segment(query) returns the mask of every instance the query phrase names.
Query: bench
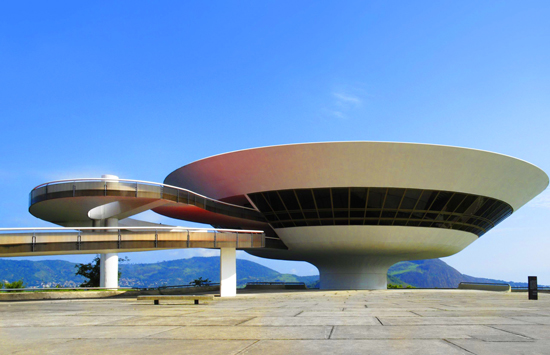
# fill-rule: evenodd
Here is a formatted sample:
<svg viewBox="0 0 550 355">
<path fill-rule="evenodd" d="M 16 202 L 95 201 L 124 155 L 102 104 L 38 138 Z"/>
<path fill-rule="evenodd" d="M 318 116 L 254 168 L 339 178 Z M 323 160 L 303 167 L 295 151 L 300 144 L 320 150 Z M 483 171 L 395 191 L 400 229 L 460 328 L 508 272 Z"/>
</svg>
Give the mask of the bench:
<svg viewBox="0 0 550 355">
<path fill-rule="evenodd" d="M 214 300 L 214 295 L 144 295 L 142 296 L 138 296 L 137 299 L 138 301 L 143 300 L 153 300 L 155 305 L 159 305 L 161 300 L 194 300 L 195 305 L 199 304 L 199 300 Z"/>
</svg>

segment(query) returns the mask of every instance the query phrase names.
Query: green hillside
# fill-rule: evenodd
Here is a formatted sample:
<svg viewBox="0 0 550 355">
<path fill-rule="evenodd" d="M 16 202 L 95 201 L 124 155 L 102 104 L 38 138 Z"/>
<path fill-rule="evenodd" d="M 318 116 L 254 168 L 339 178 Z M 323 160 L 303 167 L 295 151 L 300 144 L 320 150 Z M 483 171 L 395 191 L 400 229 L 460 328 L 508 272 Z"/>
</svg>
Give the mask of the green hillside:
<svg viewBox="0 0 550 355">
<path fill-rule="evenodd" d="M 200 277 L 219 283 L 219 272 L 220 266 L 218 257 L 196 257 L 188 259 L 181 259 L 149 264 L 120 263 L 120 269 L 121 275 L 120 286 L 147 287 L 156 287 L 166 285 L 184 285 Z M 410 285 L 421 288 L 456 288 L 460 282 L 466 281 L 473 282 L 504 282 L 504 281 L 473 277 L 462 274 L 439 259 L 400 262 L 394 265 L 388 270 L 388 283 L 405 286 Z M 0 280 L 15 281 L 22 278 L 27 286 L 52 287 L 58 284 L 64 287 L 72 287 L 77 286 L 84 281 L 82 277 L 75 275 L 75 263 L 57 260 L 31 261 L 18 261 L 5 258 L 0 260 Z M 264 266 L 247 260 L 237 259 L 237 286 L 244 286 L 247 282 L 262 281 L 305 282 L 308 287 L 318 287 L 319 281 L 319 275 L 305 276 L 299 276 L 291 274 L 283 274 Z M 510 283 L 514 286 L 526 286 L 526 283 Z"/>
</svg>

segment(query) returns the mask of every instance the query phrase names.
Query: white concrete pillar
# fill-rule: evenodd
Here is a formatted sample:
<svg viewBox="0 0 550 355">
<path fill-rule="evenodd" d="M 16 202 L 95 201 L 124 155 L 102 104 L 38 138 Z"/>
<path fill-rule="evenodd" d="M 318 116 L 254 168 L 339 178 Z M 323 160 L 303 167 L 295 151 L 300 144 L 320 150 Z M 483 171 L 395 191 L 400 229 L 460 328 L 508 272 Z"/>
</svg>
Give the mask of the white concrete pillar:
<svg viewBox="0 0 550 355">
<path fill-rule="evenodd" d="M 118 288 L 118 253 L 107 253 L 102 255 L 102 260 L 104 260 L 104 285 L 101 287 L 110 288 Z"/>
<path fill-rule="evenodd" d="M 237 277 L 236 268 L 236 248 L 220 248 L 220 293 L 221 297 L 232 297 L 236 296 Z"/>
<path fill-rule="evenodd" d="M 101 254 L 100 261 L 100 287 L 111 288 L 118 288 L 118 253 L 107 253 Z M 106 227 L 118 227 L 118 219 L 114 218 L 109 218 L 105 220 L 106 224 Z M 106 230 L 109 232 L 113 232 L 118 230 L 114 229 L 112 230 Z"/>
</svg>

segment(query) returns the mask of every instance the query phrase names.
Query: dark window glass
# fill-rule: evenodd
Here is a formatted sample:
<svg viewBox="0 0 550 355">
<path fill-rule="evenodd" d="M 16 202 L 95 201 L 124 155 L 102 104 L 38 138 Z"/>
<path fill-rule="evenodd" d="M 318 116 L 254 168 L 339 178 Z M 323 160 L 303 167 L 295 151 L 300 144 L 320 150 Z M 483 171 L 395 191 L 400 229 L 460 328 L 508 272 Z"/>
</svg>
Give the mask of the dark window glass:
<svg viewBox="0 0 550 355">
<path fill-rule="evenodd" d="M 349 189 L 347 188 L 333 188 L 332 191 L 333 208 L 337 209 L 338 208 L 343 208 L 348 209 Z"/>
<path fill-rule="evenodd" d="M 317 211 L 312 212 L 310 211 L 304 211 L 305 218 L 308 219 L 316 219 L 318 218 L 318 214 Z"/>
<path fill-rule="evenodd" d="M 359 208 L 364 209 L 366 205 L 366 188 L 351 188 L 350 191 L 350 204 L 351 208 Z"/>
<path fill-rule="evenodd" d="M 395 217 L 396 213 L 395 211 L 383 211 L 381 214 L 382 218 L 389 218 L 393 219 Z"/>
<path fill-rule="evenodd" d="M 486 198 L 479 196 L 477 197 L 476 197 L 472 203 L 465 212 L 467 214 L 476 214 L 478 210 L 482 207 L 485 202 L 487 198 Z"/>
<path fill-rule="evenodd" d="M 327 188 L 272 191 L 249 194 L 250 198 L 261 211 L 274 228 L 326 225 L 387 225 L 454 229 L 471 232 L 480 236 L 511 214 L 514 210 L 506 203 L 487 197 L 444 191 L 391 188 L 354 188 Z M 248 215 L 234 207 L 225 207 L 199 197 L 193 196 L 191 203 L 196 204 L 206 203 L 205 208 L 214 212 L 246 218 Z M 277 213 L 271 212 L 273 207 Z"/>
<path fill-rule="evenodd" d="M 442 211 L 446 206 L 450 199 L 453 194 L 450 192 L 442 192 L 444 191 L 437 193 L 437 196 L 431 205 L 430 210 L 435 211 Z"/>
<path fill-rule="evenodd" d="M 332 209 L 331 198 L 330 189 L 314 189 L 315 203 L 316 201 L 317 207 L 317 208 L 322 209 Z"/>
<path fill-rule="evenodd" d="M 388 191 L 385 202 L 384 207 L 385 210 L 390 209 L 396 209 L 398 208 L 404 193 L 404 189 L 399 189 L 390 188 Z"/>
<path fill-rule="evenodd" d="M 348 218 L 349 211 L 347 210 L 335 210 L 334 213 L 334 217 L 337 218 Z"/>
<path fill-rule="evenodd" d="M 264 193 L 263 194 L 268 203 L 274 211 L 282 211 L 286 210 L 277 193 L 273 191 L 269 191 Z"/>
<path fill-rule="evenodd" d="M 424 217 L 424 219 L 433 220 L 435 220 L 438 215 L 434 213 L 426 213 Z"/>
<path fill-rule="evenodd" d="M 295 190 L 297 196 L 298 196 L 302 209 L 307 210 L 312 209 L 310 210 L 315 210 L 315 206 L 311 190 L 307 189 L 302 189 L 304 190 Z"/>
<path fill-rule="evenodd" d="M 459 193 L 455 193 L 452 197 L 448 203 L 446 207 L 446 211 L 451 212 L 453 212 L 464 199 L 466 196 L 465 194 Z"/>
<path fill-rule="evenodd" d="M 424 190 L 418 200 L 415 210 L 427 210 L 436 194 L 436 192 L 429 190 Z"/>
<path fill-rule="evenodd" d="M 270 207 L 269 206 L 263 197 L 261 193 L 253 193 L 255 194 L 250 194 L 249 196 L 252 201 L 260 211 L 265 212 L 271 211 Z"/>
<path fill-rule="evenodd" d="M 386 193 L 386 189 L 380 188 L 370 188 L 369 190 L 368 203 L 368 209 L 381 209 L 382 207 L 384 197 Z"/>
<path fill-rule="evenodd" d="M 455 211 L 455 213 L 461 214 L 465 212 L 472 204 L 476 199 L 476 196 L 470 195 L 468 195 L 461 203 L 457 208 Z"/>
<path fill-rule="evenodd" d="M 400 212 L 402 211 L 398 212 L 397 211 L 396 218 L 405 219 L 409 219 L 411 214 L 412 213 L 406 212 Z"/>
<path fill-rule="evenodd" d="M 495 200 L 493 201 L 491 201 L 489 200 L 486 205 L 490 205 L 487 208 L 483 207 L 484 211 L 479 211 L 478 215 L 479 215 L 485 218 L 489 218 L 489 216 L 493 214 L 500 206 L 499 202 Z"/>
<path fill-rule="evenodd" d="M 294 193 L 294 190 L 282 190 L 284 191 L 279 191 L 279 194 L 285 205 L 289 211 L 296 210 L 300 210 L 300 207 Z"/>
<path fill-rule="evenodd" d="M 285 212 L 278 212 L 277 215 L 278 218 L 282 221 L 290 220 L 291 218 L 289 214 Z"/>
<path fill-rule="evenodd" d="M 403 210 L 403 209 L 408 210 L 412 210 L 416 204 L 416 203 L 419 198 L 422 191 L 423 190 L 413 189 L 408 189 L 406 192 L 400 209 Z"/>
<path fill-rule="evenodd" d="M 365 215 L 366 218 L 378 218 L 380 214 L 380 211 L 367 211 Z"/>
</svg>

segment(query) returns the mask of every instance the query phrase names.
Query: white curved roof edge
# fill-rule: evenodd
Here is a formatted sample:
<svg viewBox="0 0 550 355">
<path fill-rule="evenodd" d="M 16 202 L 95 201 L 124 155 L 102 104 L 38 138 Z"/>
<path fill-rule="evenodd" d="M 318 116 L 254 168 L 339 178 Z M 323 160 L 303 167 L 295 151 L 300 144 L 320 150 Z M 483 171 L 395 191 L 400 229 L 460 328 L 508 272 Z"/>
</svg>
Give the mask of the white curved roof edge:
<svg viewBox="0 0 550 355">
<path fill-rule="evenodd" d="M 529 196 L 521 195 L 515 190 L 518 186 L 514 185 L 512 180 L 508 179 L 505 184 L 497 189 L 491 182 L 479 180 L 475 187 L 464 181 L 463 186 L 456 186 L 456 180 L 440 176 L 437 183 L 428 185 L 424 182 L 417 181 L 413 184 L 404 184 L 402 180 L 397 184 L 392 180 L 381 185 L 381 181 L 373 181 L 367 185 L 371 187 L 387 186 L 431 189 L 436 189 L 444 191 L 456 191 L 490 197 L 507 202 L 516 210 L 547 188 L 550 182 L 548 175 L 540 168 L 531 163 L 511 156 L 484 150 L 443 145 L 416 143 L 362 141 L 335 141 L 327 142 L 288 144 L 246 149 L 220 154 L 194 161 L 175 170 L 165 178 L 165 182 L 176 185 L 184 186 L 188 188 L 219 199 L 230 196 L 222 190 L 230 188 L 232 195 L 243 194 L 246 189 L 239 183 L 221 187 L 211 186 L 203 186 L 198 182 L 187 181 L 187 185 L 176 183 L 183 175 L 183 179 L 189 173 L 194 179 L 202 173 L 208 173 L 208 166 L 209 162 L 232 161 L 241 156 L 272 154 L 280 149 L 284 151 L 301 150 L 314 152 L 319 150 L 332 151 L 332 148 L 346 147 L 366 148 L 364 147 L 380 148 L 388 150 L 427 152 L 445 152 L 463 156 L 478 157 L 486 160 L 506 162 L 504 166 L 508 164 L 515 166 L 514 180 L 521 179 L 526 183 L 536 182 L 536 186 L 528 185 Z M 270 188 L 263 186 L 264 179 L 261 186 L 255 186 L 252 192 L 267 190 L 293 188 L 288 184 L 277 182 L 276 187 Z M 521 170 L 530 170 L 530 177 L 526 180 L 520 177 L 524 174 Z M 232 174 L 238 174 L 242 167 L 240 163 L 238 167 L 230 169 Z M 287 167 L 291 162 L 283 162 L 276 160 L 279 165 Z M 453 181 L 453 186 L 443 186 L 443 181 Z M 327 187 L 332 186 L 325 181 L 317 187 Z M 501 180 L 506 178 L 502 170 L 498 176 Z M 348 186 L 354 186 L 358 181 L 348 182 Z M 497 171 L 487 177 L 495 179 Z M 472 163 L 479 164 L 478 159 L 472 159 Z M 372 176 L 373 180 L 380 179 L 382 177 Z M 259 177 L 260 173 L 255 173 L 256 181 Z M 326 176 L 322 177 L 323 181 L 330 178 Z M 367 186 L 363 183 L 357 186 Z M 332 157 L 332 161 L 339 161 Z M 495 165 L 495 167 L 502 166 L 502 164 Z M 502 189 L 511 189 L 506 192 Z M 455 171 L 460 167 L 454 167 Z M 447 171 L 447 175 L 452 173 Z M 301 178 L 296 176 L 292 178 Z"/>
<path fill-rule="evenodd" d="M 234 153 L 255 150 L 278 147 L 299 145 L 322 144 L 345 143 L 375 143 L 390 144 L 417 145 L 430 146 L 443 147 L 475 151 L 497 155 L 517 160 L 533 166 L 543 172 L 547 177 L 547 188 L 550 182 L 550 179 L 546 173 L 538 166 L 532 163 L 522 159 L 509 155 L 481 149 L 462 147 L 450 145 L 427 143 L 406 142 L 384 141 L 327 141 L 323 142 L 309 142 L 297 143 L 279 144 L 252 148 L 240 149 L 223 153 L 217 154 L 196 160 L 180 167 L 171 172 L 167 177 L 176 171 L 185 166 L 211 158 Z"/>
</svg>

